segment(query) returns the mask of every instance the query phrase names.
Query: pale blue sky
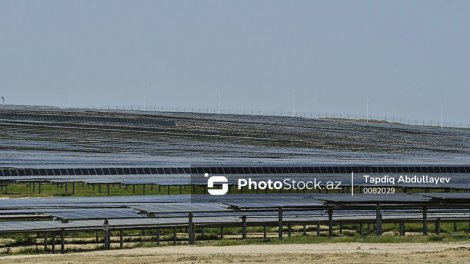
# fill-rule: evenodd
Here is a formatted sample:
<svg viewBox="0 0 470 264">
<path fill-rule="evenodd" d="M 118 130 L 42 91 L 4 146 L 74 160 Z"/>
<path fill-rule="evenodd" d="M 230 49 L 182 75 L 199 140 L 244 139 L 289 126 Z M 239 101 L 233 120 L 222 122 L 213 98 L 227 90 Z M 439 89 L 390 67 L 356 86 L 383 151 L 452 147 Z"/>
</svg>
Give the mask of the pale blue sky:
<svg viewBox="0 0 470 264">
<path fill-rule="evenodd" d="M 2 0 L 0 4 L 0 95 L 4 95 L 9 103 L 67 106 L 67 89 L 71 90 L 73 106 L 96 105 L 142 105 L 146 89 L 148 105 L 199 107 L 217 107 L 218 88 L 222 88 L 222 108 L 290 111 L 292 94 L 296 95 L 296 110 L 306 112 L 324 112 L 365 114 L 365 96 L 370 95 L 370 108 L 371 114 L 438 120 L 442 100 L 446 121 L 470 122 L 470 1 L 219 1 L 62 1 L 15 1 Z"/>
</svg>

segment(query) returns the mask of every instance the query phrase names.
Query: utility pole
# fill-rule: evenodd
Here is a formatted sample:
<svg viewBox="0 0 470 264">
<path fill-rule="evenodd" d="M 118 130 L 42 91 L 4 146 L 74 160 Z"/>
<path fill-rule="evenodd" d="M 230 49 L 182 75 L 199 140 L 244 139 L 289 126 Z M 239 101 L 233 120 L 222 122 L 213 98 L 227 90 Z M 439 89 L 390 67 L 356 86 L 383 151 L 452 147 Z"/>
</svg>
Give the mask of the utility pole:
<svg viewBox="0 0 470 264">
<path fill-rule="evenodd" d="M 366 122 L 369 123 L 369 96 L 367 96 L 366 99 Z"/>
<path fill-rule="evenodd" d="M 143 110 L 145 111 L 147 107 L 147 88 L 145 88 L 144 93 L 144 109 Z"/>
<path fill-rule="evenodd" d="M 219 86 L 218 101 L 218 113 L 221 114 L 221 89 Z"/>
<path fill-rule="evenodd" d="M 441 101 L 440 108 L 440 124 L 442 130 L 443 127 L 443 105 Z"/>
<path fill-rule="evenodd" d="M 295 117 L 295 95 L 292 95 L 292 117 Z"/>
<path fill-rule="evenodd" d="M 69 87 L 68 90 L 67 98 L 68 104 L 68 108 L 71 108 L 71 90 Z"/>
</svg>

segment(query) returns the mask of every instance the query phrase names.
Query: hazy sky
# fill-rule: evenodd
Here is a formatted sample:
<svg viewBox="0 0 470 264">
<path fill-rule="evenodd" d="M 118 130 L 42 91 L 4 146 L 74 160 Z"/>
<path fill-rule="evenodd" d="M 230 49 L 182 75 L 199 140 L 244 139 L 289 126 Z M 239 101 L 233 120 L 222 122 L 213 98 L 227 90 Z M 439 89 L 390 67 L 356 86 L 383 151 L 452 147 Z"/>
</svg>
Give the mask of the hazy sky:
<svg viewBox="0 0 470 264">
<path fill-rule="evenodd" d="M 218 89 L 222 89 L 222 108 L 290 111 L 292 93 L 296 98 L 296 110 L 306 112 L 324 112 L 364 114 L 366 97 L 370 96 L 370 114 L 438 120 L 442 100 L 446 121 L 470 122 L 470 1 L 272 1 L 220 1 L 84 1 L 35 1 L 1 0 L 0 5 L 0 95 L 5 96 L 8 103 L 67 106 L 68 90 L 71 90 L 72 106 L 143 105 L 145 93 L 148 105 L 199 107 L 217 107 Z"/>
</svg>

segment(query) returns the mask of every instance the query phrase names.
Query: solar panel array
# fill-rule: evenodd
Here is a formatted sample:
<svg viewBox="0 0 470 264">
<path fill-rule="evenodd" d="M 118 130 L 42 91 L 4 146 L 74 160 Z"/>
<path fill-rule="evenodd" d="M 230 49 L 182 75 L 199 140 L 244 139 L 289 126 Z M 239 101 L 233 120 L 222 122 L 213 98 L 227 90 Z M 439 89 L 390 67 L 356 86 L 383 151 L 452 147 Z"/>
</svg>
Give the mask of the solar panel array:
<svg viewBox="0 0 470 264">
<path fill-rule="evenodd" d="M 470 173 L 470 166 L 298 166 L 276 167 L 248 167 L 242 166 L 240 167 L 148 167 L 144 168 L 140 167 L 129 167 L 125 168 L 121 167 L 109 168 L 52 168 L 46 169 L 24 168 L 4 168 L 0 169 L 0 176 L 63 176 L 86 175 L 130 175 L 153 174 L 205 174 L 203 173 L 228 175 L 233 174 L 328 174 L 361 173 L 453 173 L 457 174 Z"/>
<path fill-rule="evenodd" d="M 1 200 L 0 206 L 0 210 L 18 209 L 37 208 L 53 208 L 66 207 L 70 208 L 75 207 L 79 208 L 82 207 L 99 207 L 103 208 L 112 207 L 124 207 L 130 204 L 157 203 L 184 203 L 191 202 L 191 196 L 187 195 L 151 195 L 147 196 L 117 196 L 95 197 L 65 197 L 43 198 L 13 199 L 9 199 Z"/>
<path fill-rule="evenodd" d="M 0 233 L 13 232 L 55 231 L 62 230 L 102 230 L 103 226 L 103 220 L 80 220 L 76 221 L 65 222 L 55 221 L 33 221 L 29 222 L 21 221 L 9 221 L 3 222 L 0 226 Z M 185 226 L 189 221 L 184 218 L 136 218 L 134 219 L 115 219 L 109 220 L 109 226 L 116 229 L 131 228 L 160 227 Z M 195 224 L 204 225 L 235 224 L 241 224 L 242 220 L 238 217 L 196 217 L 192 220 Z M 326 221 L 328 216 L 294 217 L 287 216 L 282 219 L 286 222 L 295 222 L 314 223 L 318 221 Z M 367 215 L 355 215 L 345 216 L 339 215 L 334 217 L 336 220 L 347 221 L 373 221 L 376 217 L 372 214 Z M 418 213 L 404 215 L 397 215 L 391 216 L 383 215 L 383 220 L 419 220 L 422 216 Z M 428 214 L 428 219 L 433 218 L 464 219 L 468 219 L 469 213 L 456 212 L 451 215 L 434 214 Z M 246 223 L 256 223 L 260 224 L 277 223 L 277 217 L 255 217 L 247 218 Z"/>
<path fill-rule="evenodd" d="M 11 112 L 0 112 L 0 119 L 15 120 L 39 121 L 52 122 L 76 122 L 99 123 L 117 124 L 136 125 L 149 125 L 163 127 L 175 127 L 177 123 L 173 120 L 161 120 L 153 118 L 145 118 L 137 117 L 133 118 L 115 117 L 92 116 L 90 115 L 66 115 L 44 114 L 17 113 Z"/>
<path fill-rule="evenodd" d="M 326 209 L 334 209 L 334 221 L 374 221 L 376 216 L 375 208 L 337 207 L 353 203 L 392 203 L 398 206 L 381 210 L 382 220 L 387 221 L 419 221 L 423 216 L 421 205 L 431 206 L 437 204 L 437 208 L 429 207 L 427 214 L 428 219 L 453 219 L 467 220 L 470 215 L 467 207 L 451 209 L 442 208 L 447 204 L 454 204 L 457 199 L 461 205 L 468 205 L 470 197 L 467 193 L 425 193 L 420 194 L 368 195 L 357 194 L 353 197 L 347 194 L 262 194 L 228 195 L 217 197 L 206 195 L 170 195 L 107 197 L 66 197 L 21 199 L 15 198 L 4 200 L 0 205 L 0 217 L 4 220 L 0 226 L 0 232 L 20 232 L 65 230 L 98 230 L 103 228 L 103 218 L 110 219 L 109 223 L 111 228 L 138 228 L 184 226 L 188 224 L 188 212 L 194 212 L 193 222 L 200 225 L 241 224 L 241 216 L 247 216 L 247 223 L 258 224 L 275 224 L 279 221 L 277 209 L 284 208 L 283 221 L 287 222 L 310 223 L 320 221 L 328 221 L 328 213 Z M 32 221 L 7 221 L 17 215 L 25 216 L 30 215 L 35 219 L 40 216 L 54 218 L 61 221 L 38 220 Z M 409 203 L 415 203 L 417 207 L 409 207 Z"/>
<path fill-rule="evenodd" d="M 470 166 L 283 166 L 257 167 L 241 166 L 239 167 L 191 167 L 191 173 L 197 173 L 204 174 L 202 173 L 221 174 L 290 174 L 297 173 L 323 174 L 356 173 L 470 173 Z"/>
<path fill-rule="evenodd" d="M 4 199 L 0 204 L 0 213 L 6 210 L 19 210 L 52 208 L 71 208 L 75 207 L 80 208 L 91 206 L 100 208 L 121 207 L 121 208 L 130 206 L 135 209 L 139 208 L 145 211 L 158 213 L 165 212 L 179 212 L 204 211 L 208 212 L 215 211 L 227 211 L 227 205 L 235 207 L 239 204 L 250 204 L 257 208 L 275 204 L 275 207 L 313 207 L 322 206 L 326 208 L 332 203 L 346 204 L 353 203 L 378 203 L 376 202 L 403 204 L 412 203 L 420 204 L 427 203 L 440 203 L 453 199 L 464 200 L 470 203 L 470 196 L 466 193 L 439 193 L 405 194 L 404 193 L 375 195 L 359 194 L 352 196 L 349 194 L 282 194 L 232 194 L 221 196 L 201 195 L 158 195 L 140 196 L 70 197 L 15 199 Z"/>
</svg>

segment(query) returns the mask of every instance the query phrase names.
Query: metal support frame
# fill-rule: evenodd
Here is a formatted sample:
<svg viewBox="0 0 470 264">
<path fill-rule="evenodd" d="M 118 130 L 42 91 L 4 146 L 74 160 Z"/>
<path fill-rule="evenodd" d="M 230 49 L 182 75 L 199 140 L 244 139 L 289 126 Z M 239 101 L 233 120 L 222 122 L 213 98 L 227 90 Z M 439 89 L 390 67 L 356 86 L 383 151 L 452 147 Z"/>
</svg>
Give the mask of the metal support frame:
<svg viewBox="0 0 470 264">
<path fill-rule="evenodd" d="M 376 235 L 378 236 L 382 235 L 382 220 L 381 207 L 380 203 L 377 203 L 376 208 Z"/>
<path fill-rule="evenodd" d="M 119 234 L 120 238 L 120 248 L 122 249 L 124 247 L 123 244 L 123 230 L 121 229 Z"/>
<path fill-rule="evenodd" d="M 190 244 L 194 244 L 195 242 L 195 230 L 193 220 L 193 213 L 190 212 L 188 215 L 189 228 L 188 229 L 188 243 Z"/>
<path fill-rule="evenodd" d="M 331 237 L 333 236 L 333 211 L 332 209 L 328 209 L 328 236 Z"/>
<path fill-rule="evenodd" d="M 176 227 L 173 227 L 173 245 L 176 245 L 177 241 L 177 236 Z"/>
<path fill-rule="evenodd" d="M 427 235 L 428 233 L 428 227 L 427 210 L 427 206 L 423 206 L 422 210 L 423 216 L 423 235 Z"/>
<path fill-rule="evenodd" d="M 62 228 L 61 231 L 61 244 L 60 253 L 63 254 L 64 254 L 65 250 L 65 229 Z"/>
<path fill-rule="evenodd" d="M 56 241 L 55 240 L 55 232 L 52 232 L 51 235 L 51 253 L 54 254 L 56 253 L 55 248 Z"/>
<path fill-rule="evenodd" d="M 160 235 L 161 236 L 160 232 L 160 228 L 157 228 L 156 231 L 156 241 L 157 245 L 160 245 L 161 241 Z"/>
<path fill-rule="evenodd" d="M 247 237 L 247 224 L 246 219 L 248 218 L 244 215 L 243 217 L 242 215 L 242 239 L 246 239 Z"/>
<path fill-rule="evenodd" d="M 105 218 L 103 226 L 104 238 L 104 248 L 105 250 L 109 250 L 110 248 L 110 237 L 109 224 L 109 220 Z"/>
<path fill-rule="evenodd" d="M 399 224 L 399 232 L 400 236 L 404 236 L 405 234 L 405 223 L 404 221 L 400 221 Z"/>
<path fill-rule="evenodd" d="M 48 248 L 48 236 L 46 231 L 44 234 L 44 252 L 47 252 Z"/>
</svg>

